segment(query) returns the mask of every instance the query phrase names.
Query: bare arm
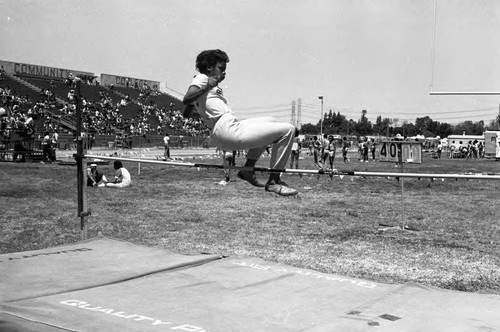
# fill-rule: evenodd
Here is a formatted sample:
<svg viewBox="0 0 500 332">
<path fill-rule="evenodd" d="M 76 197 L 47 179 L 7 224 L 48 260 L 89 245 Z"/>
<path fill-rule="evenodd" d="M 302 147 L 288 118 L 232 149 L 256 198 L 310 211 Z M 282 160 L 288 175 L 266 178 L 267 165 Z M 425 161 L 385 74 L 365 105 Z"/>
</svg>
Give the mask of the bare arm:
<svg viewBox="0 0 500 332">
<path fill-rule="evenodd" d="M 183 104 L 187 105 L 191 105 L 201 96 L 209 91 L 210 89 L 208 83 L 205 87 L 201 88 L 200 88 L 196 86 L 190 86 L 183 99 Z"/>
<path fill-rule="evenodd" d="M 218 85 L 218 84 L 223 78 L 219 75 L 215 76 L 209 77 L 207 84 L 203 87 L 202 88 L 193 85 L 189 87 L 183 99 L 183 104 L 188 105 L 192 104 L 201 96 L 209 91 L 209 90 Z"/>
<path fill-rule="evenodd" d="M 94 182 L 96 182 L 95 178 L 93 176 L 91 171 L 89 170 L 87 170 L 87 177 L 93 181 Z"/>
</svg>

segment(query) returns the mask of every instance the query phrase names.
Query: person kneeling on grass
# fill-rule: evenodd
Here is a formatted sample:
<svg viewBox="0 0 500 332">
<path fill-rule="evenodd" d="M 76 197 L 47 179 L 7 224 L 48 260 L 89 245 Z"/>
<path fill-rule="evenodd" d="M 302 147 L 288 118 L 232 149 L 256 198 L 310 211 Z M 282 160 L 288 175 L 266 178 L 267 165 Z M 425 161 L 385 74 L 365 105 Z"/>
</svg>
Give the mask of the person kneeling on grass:
<svg viewBox="0 0 500 332">
<path fill-rule="evenodd" d="M 115 174 L 115 178 L 113 182 L 105 181 L 104 182 L 105 177 L 103 175 L 103 182 L 105 183 L 103 183 L 98 186 L 115 187 L 120 188 L 127 187 L 131 185 L 131 177 L 129 171 L 124 167 L 123 166 L 122 162 L 118 160 L 116 160 L 113 165 L 115 170 L 116 170 Z"/>
<path fill-rule="evenodd" d="M 184 117 L 189 117 L 194 107 L 204 122 L 211 130 L 210 139 L 223 151 L 248 150 L 245 167 L 255 167 L 256 163 L 268 145 L 272 145 L 272 151 L 270 161 L 270 167 L 276 169 L 284 169 L 290 156 L 295 132 L 295 128 L 292 124 L 278 122 L 271 117 L 261 117 L 243 120 L 239 120 L 234 116 L 222 89 L 219 85 L 226 77 L 226 66 L 229 61 L 229 56 L 223 51 L 218 49 L 202 51 L 196 58 L 196 69 L 200 72 L 194 78 L 183 99 L 183 103 L 187 105 L 184 112 Z M 275 193 L 284 196 L 296 195 L 298 192 L 282 181 L 279 173 L 271 173 L 267 183 L 257 179 L 254 171 L 239 171 L 238 177 L 257 187 L 264 187 L 266 191 Z"/>
</svg>

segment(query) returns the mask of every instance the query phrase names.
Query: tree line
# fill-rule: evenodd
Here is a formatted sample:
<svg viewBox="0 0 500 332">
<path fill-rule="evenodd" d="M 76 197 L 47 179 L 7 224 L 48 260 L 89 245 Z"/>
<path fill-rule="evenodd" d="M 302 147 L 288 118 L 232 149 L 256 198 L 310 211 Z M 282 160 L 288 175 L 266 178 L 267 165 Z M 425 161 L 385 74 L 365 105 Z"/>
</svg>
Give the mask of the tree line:
<svg viewBox="0 0 500 332">
<path fill-rule="evenodd" d="M 483 121 L 474 122 L 472 121 L 464 121 L 454 125 L 433 120 L 428 116 L 416 118 L 415 123 L 405 121 L 401 121 L 397 118 L 383 118 L 378 115 L 374 124 L 367 119 L 367 110 L 362 110 L 360 118 L 356 121 L 347 118 L 339 112 L 330 111 L 323 116 L 323 122 L 321 125 L 321 120 L 316 124 L 307 123 L 302 125 L 301 130 L 302 134 L 319 134 L 323 125 L 323 133 L 327 134 L 361 136 L 384 136 L 391 137 L 399 134 L 402 136 L 410 136 L 422 135 L 426 137 L 445 137 L 456 134 L 481 135 L 487 130 L 500 130 L 500 110 L 497 117 L 486 125 Z"/>
</svg>

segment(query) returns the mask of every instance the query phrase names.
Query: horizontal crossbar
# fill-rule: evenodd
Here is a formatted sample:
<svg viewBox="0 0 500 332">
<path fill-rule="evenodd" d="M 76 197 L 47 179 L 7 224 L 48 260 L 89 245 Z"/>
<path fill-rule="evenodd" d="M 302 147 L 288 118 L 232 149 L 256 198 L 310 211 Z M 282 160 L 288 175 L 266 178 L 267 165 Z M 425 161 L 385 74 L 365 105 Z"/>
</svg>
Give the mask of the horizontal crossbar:
<svg viewBox="0 0 500 332">
<path fill-rule="evenodd" d="M 186 162 L 170 161 L 131 158 L 113 157 L 90 155 L 84 155 L 85 158 L 90 158 L 108 160 L 117 160 L 129 162 L 154 164 L 176 166 L 212 169 L 228 169 L 274 173 L 310 174 L 324 175 L 375 177 L 428 178 L 440 178 L 463 179 L 500 180 L 500 174 L 453 174 L 413 173 L 391 172 L 372 172 L 346 171 L 322 169 L 317 170 L 301 169 L 277 169 L 262 167 L 249 167 L 229 166 L 213 164 L 206 164 Z"/>
</svg>

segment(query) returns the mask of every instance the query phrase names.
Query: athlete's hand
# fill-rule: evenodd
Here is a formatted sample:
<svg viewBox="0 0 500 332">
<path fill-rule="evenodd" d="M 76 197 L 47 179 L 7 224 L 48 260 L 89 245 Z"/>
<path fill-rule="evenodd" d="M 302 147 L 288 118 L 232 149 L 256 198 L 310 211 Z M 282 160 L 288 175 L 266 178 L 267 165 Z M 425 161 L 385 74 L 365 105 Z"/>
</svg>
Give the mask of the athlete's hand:
<svg viewBox="0 0 500 332">
<path fill-rule="evenodd" d="M 218 85 L 218 83 L 222 81 L 225 77 L 226 76 L 220 75 L 214 75 L 209 77 L 207 85 L 211 88 L 212 88 Z"/>
</svg>

